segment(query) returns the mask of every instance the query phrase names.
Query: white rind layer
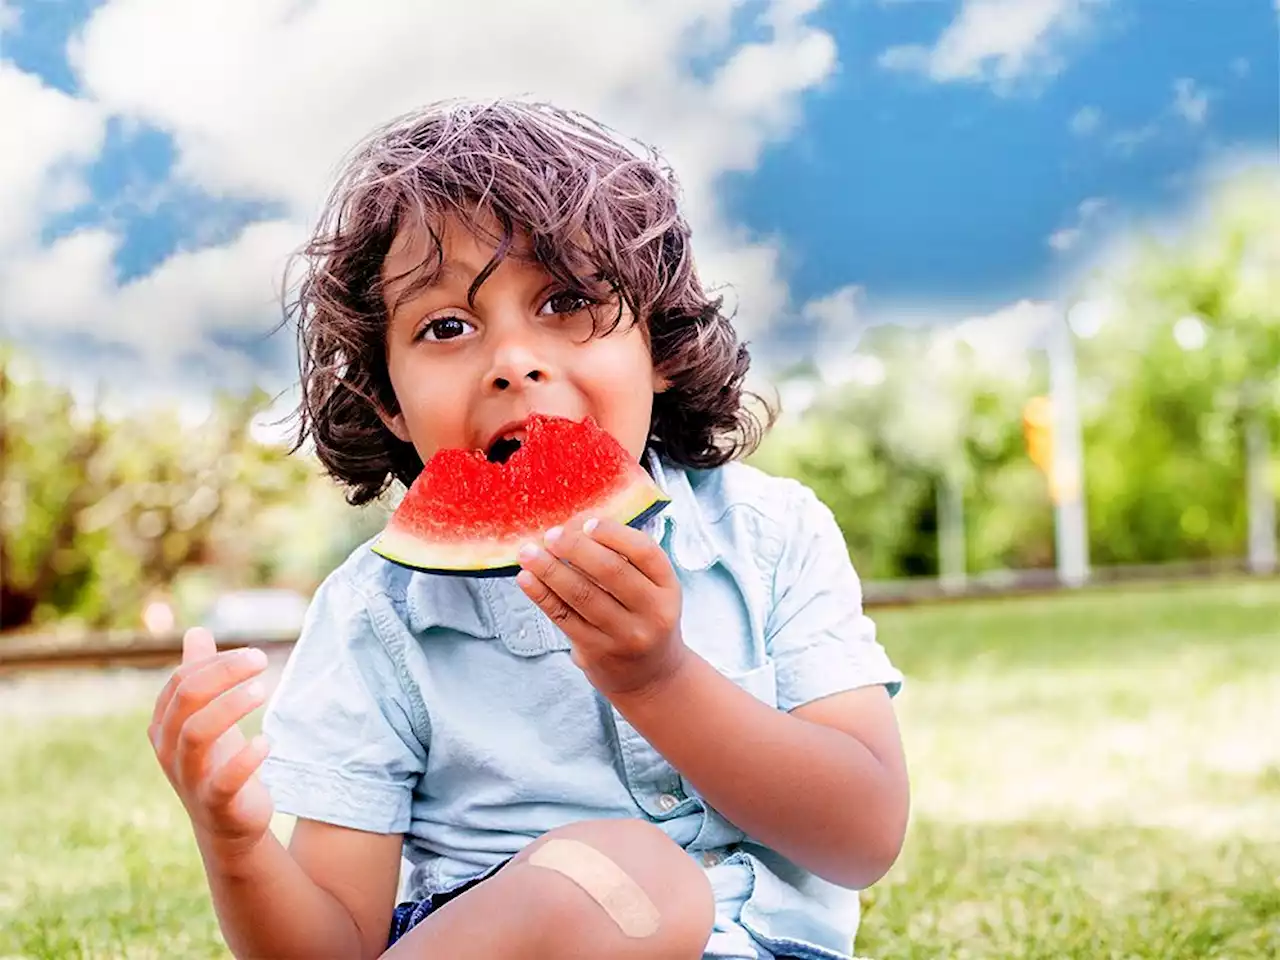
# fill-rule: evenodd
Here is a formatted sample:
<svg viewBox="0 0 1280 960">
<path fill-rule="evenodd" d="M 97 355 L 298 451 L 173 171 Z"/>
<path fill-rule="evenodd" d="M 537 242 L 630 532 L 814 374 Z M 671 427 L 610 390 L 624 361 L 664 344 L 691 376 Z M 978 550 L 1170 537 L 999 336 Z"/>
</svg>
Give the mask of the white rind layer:
<svg viewBox="0 0 1280 960">
<path fill-rule="evenodd" d="M 518 551 L 522 545 L 540 537 L 545 530 L 533 529 L 516 533 L 500 541 L 487 538 L 469 540 L 461 538 L 453 541 L 432 541 L 420 538 L 394 523 L 394 518 L 371 546 L 372 550 L 384 558 L 400 565 L 424 572 L 479 576 L 513 572 L 518 568 Z M 654 514 L 669 501 L 646 475 L 642 483 L 631 481 L 599 505 L 574 510 L 571 515 L 590 511 L 596 516 L 630 524 Z"/>
</svg>

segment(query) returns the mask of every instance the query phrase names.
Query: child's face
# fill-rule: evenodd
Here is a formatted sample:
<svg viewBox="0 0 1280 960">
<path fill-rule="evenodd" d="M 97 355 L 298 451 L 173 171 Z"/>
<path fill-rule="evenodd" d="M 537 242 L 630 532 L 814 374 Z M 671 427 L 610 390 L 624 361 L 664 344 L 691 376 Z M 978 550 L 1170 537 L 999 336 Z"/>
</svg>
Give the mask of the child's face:
<svg viewBox="0 0 1280 960">
<path fill-rule="evenodd" d="M 435 284 L 396 304 L 417 275 L 403 276 L 422 262 L 432 240 L 425 231 L 406 229 L 396 238 L 384 264 L 385 300 L 390 317 L 387 334 L 387 359 L 390 378 L 401 412 L 384 420 L 397 437 L 412 444 L 424 462 L 440 448 L 491 449 L 497 440 L 511 436 L 524 439 L 518 425 L 533 412 L 579 419 L 590 415 L 638 460 L 647 442 L 654 392 L 661 389 L 642 329 L 625 312 L 617 328 L 606 336 L 590 336 L 593 321 L 578 292 L 562 289 L 545 269 L 527 257 L 528 247 L 519 237 L 511 252 L 479 288 L 473 309 L 468 303 L 468 288 L 493 255 L 494 247 L 456 220 L 448 220 L 442 232 L 444 268 Z M 617 308 L 612 300 L 601 308 L 605 329 Z"/>
</svg>

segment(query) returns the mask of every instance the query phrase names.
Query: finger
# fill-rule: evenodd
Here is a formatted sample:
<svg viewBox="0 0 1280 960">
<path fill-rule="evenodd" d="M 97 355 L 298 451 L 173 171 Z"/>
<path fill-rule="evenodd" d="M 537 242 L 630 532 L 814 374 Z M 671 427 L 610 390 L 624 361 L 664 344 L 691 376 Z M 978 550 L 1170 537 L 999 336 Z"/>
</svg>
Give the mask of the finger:
<svg viewBox="0 0 1280 960">
<path fill-rule="evenodd" d="M 196 664 L 174 669 L 157 697 L 153 711 L 151 723 L 148 729 L 152 740 L 156 740 L 155 732 L 158 731 L 174 694 L 181 683 L 197 669 Z"/>
<path fill-rule="evenodd" d="M 602 643 L 604 638 L 597 629 L 569 606 L 565 601 L 531 570 L 525 568 L 516 577 L 517 583 L 525 594 L 567 635 L 574 641 L 589 643 Z"/>
<path fill-rule="evenodd" d="M 160 726 L 174 696 L 180 686 L 191 676 L 208 665 L 208 660 L 202 660 L 182 664 L 172 672 L 157 698 L 153 711 L 152 727 L 156 729 Z"/>
<path fill-rule="evenodd" d="M 183 664 L 212 658 L 218 654 L 216 643 L 211 632 L 205 627 L 198 626 L 185 631 L 183 638 Z"/>
<path fill-rule="evenodd" d="M 532 543 L 521 551 L 521 565 L 531 572 L 565 604 L 582 619 L 601 630 L 605 635 L 616 635 L 631 617 L 628 611 L 612 596 L 583 573 Z"/>
<path fill-rule="evenodd" d="M 172 749 L 178 734 L 187 719 L 214 699 L 238 684 L 263 672 L 267 663 L 266 654 L 255 648 L 244 648 L 220 654 L 212 660 L 192 665 L 190 671 L 174 687 L 159 723 L 156 740 L 158 749 Z"/>
<path fill-rule="evenodd" d="M 206 775 L 209 755 L 220 738 L 261 705 L 265 699 L 265 686 L 261 680 L 255 678 L 225 691 L 189 717 L 179 730 L 174 761 L 185 783 L 195 783 Z"/>
<path fill-rule="evenodd" d="M 179 667 L 175 669 L 157 697 L 148 731 L 149 736 L 154 744 L 156 735 L 174 693 L 180 684 L 208 660 L 216 656 L 218 652 L 211 633 L 206 628 L 196 627 L 185 632 L 183 639 L 182 661 Z"/>
<path fill-rule="evenodd" d="M 206 781 L 202 799 L 208 809 L 224 809 L 230 805 L 256 772 L 269 754 L 269 742 L 265 735 L 258 735 L 214 771 Z"/>
<path fill-rule="evenodd" d="M 660 587 L 670 587 L 675 585 L 677 580 L 669 559 L 658 543 L 645 532 L 608 518 L 588 518 L 582 526 L 583 534 L 623 556 L 648 579 Z"/>
<path fill-rule="evenodd" d="M 622 554 L 606 546 L 580 529 L 567 527 L 562 530 L 551 530 L 546 536 L 546 549 L 553 556 L 579 570 L 613 597 L 628 612 L 643 613 L 655 602 L 655 584 Z"/>
</svg>

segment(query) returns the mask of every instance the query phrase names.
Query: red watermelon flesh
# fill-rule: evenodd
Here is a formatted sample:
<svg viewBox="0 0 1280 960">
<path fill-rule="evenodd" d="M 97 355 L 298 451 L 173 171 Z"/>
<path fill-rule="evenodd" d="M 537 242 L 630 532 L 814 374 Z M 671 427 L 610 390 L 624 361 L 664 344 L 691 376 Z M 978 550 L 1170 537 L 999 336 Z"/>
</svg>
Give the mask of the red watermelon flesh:
<svg viewBox="0 0 1280 960">
<path fill-rule="evenodd" d="M 535 414 L 525 424 L 525 439 L 504 463 L 491 462 L 482 450 L 443 449 L 430 458 L 371 548 L 382 557 L 406 567 L 425 572 L 466 576 L 510 576 L 519 571 L 517 551 L 524 544 L 583 512 L 637 526 L 663 509 L 669 501 L 645 471 L 612 436 L 589 418 L 580 421 Z"/>
</svg>

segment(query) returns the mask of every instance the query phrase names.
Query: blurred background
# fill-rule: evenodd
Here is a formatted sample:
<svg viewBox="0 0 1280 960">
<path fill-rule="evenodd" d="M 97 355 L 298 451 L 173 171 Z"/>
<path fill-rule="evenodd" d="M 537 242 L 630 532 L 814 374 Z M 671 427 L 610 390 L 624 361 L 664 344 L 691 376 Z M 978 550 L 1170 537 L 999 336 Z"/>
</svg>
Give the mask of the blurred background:
<svg viewBox="0 0 1280 960">
<path fill-rule="evenodd" d="M 610 0 L 592 5 L 226 2 L 2 0 L 0 13 L 0 735 L 0 957 L 223 956 L 182 813 L 146 749 L 144 723 L 186 627 L 204 622 L 225 642 L 262 644 L 283 660 L 317 582 L 383 523 L 393 501 L 352 509 L 306 449 L 288 454 L 296 361 L 292 329 L 277 329 L 285 258 L 304 238 L 340 156 L 375 124 L 431 98 L 526 93 L 580 109 L 661 148 L 680 175 L 704 281 L 723 290 L 753 351 L 756 388 L 780 400 L 784 415 L 752 463 L 808 482 L 837 515 L 887 648 L 911 677 L 899 703 L 917 797 L 909 847 L 889 879 L 868 892 L 859 952 L 874 957 L 1273 956 L 1280 952 L 1280 593 L 1276 556 L 1280 453 L 1280 77 L 1276 5 L 1265 0 Z"/>
</svg>

